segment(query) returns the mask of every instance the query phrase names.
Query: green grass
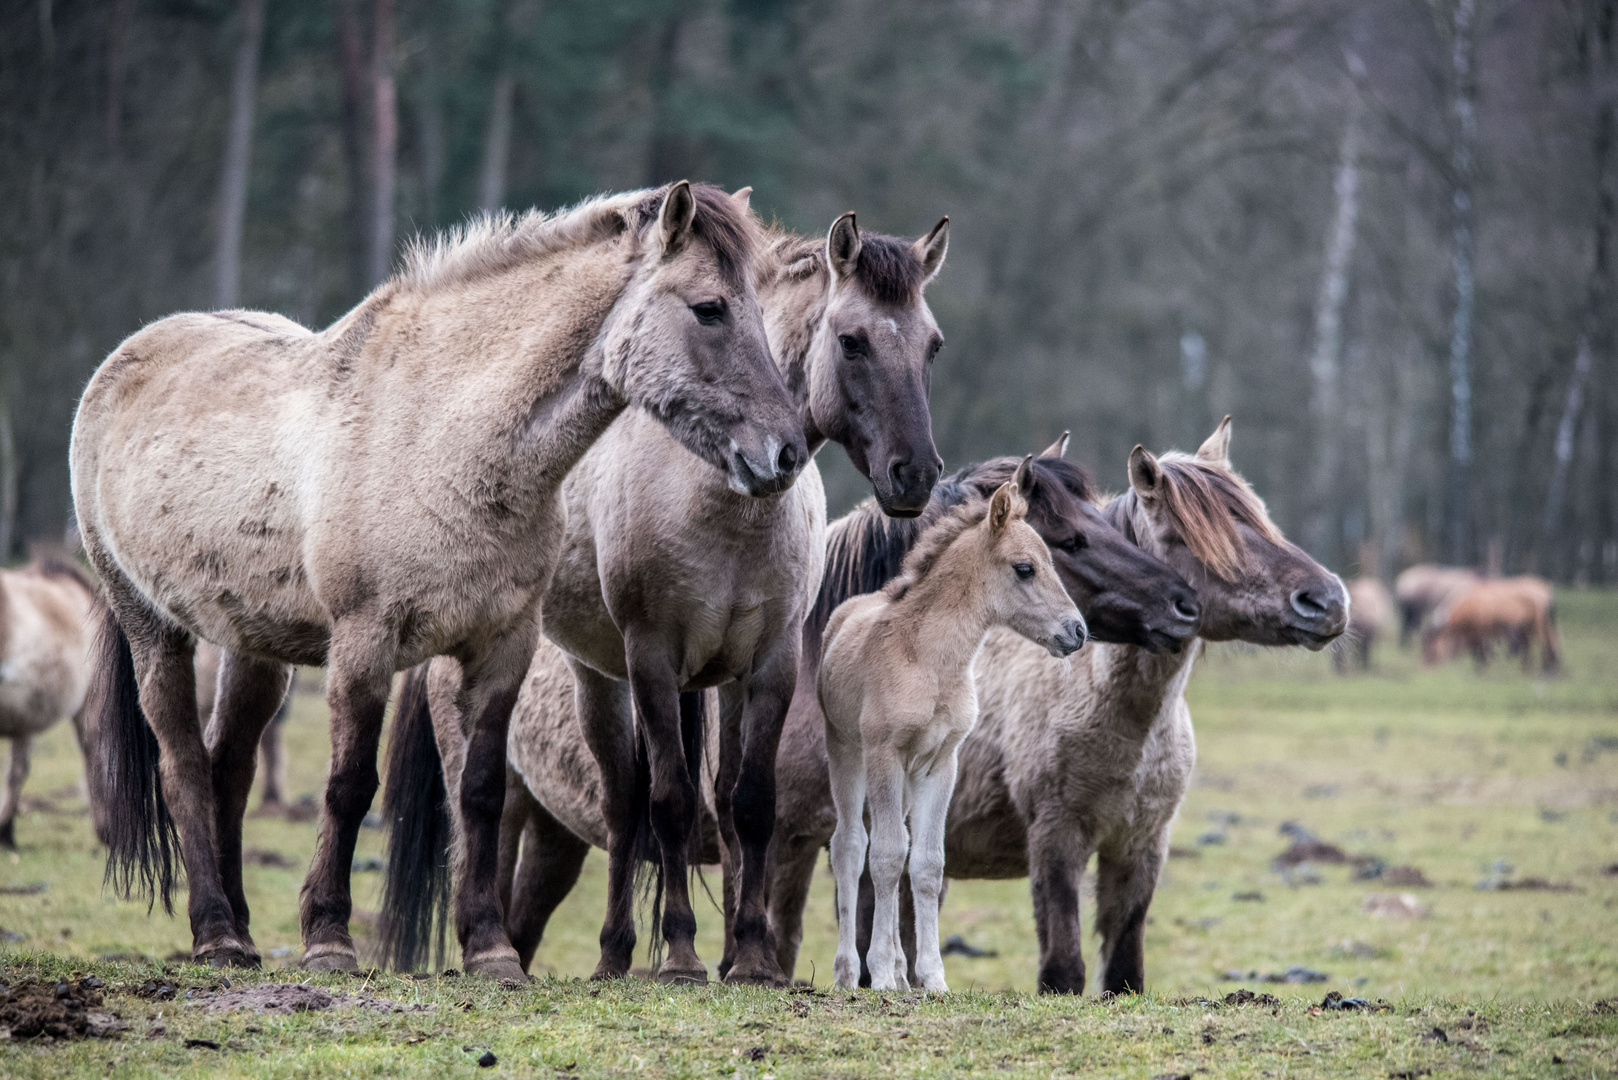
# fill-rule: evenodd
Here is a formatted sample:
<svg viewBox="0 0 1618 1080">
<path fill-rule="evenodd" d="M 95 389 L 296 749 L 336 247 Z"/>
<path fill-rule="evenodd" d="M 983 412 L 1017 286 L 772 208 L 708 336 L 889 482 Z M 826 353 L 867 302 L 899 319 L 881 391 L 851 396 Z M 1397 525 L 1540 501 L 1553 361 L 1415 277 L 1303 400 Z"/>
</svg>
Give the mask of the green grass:
<svg viewBox="0 0 1618 1080">
<path fill-rule="evenodd" d="M 1202 661 L 1190 695 L 1199 733 L 1199 772 L 1175 832 L 1175 847 L 1196 855 L 1170 860 L 1148 926 L 1148 997 L 1116 1002 L 1031 997 L 1035 942 L 1025 882 L 954 882 L 941 924 L 998 957 L 948 960 L 949 998 L 664 988 L 633 981 L 602 987 L 574 981 L 593 968 L 604 890 L 602 857 L 593 855 L 541 948 L 534 988 L 511 993 L 475 980 L 372 978 L 365 992 L 435 1009 L 394 1015 L 345 1009 L 286 1016 L 208 1013 L 195 1005 L 108 995 L 133 1029 L 119 1040 L 0 1045 L 0 1075 L 170 1074 L 190 1069 L 249 1074 L 399 1075 L 471 1070 L 485 1046 L 501 1059 L 496 1072 L 529 1075 L 950 1075 L 985 1070 L 1012 1076 L 1084 1075 L 1381 1076 L 1405 1072 L 1581 1077 L 1618 1075 L 1618 1016 L 1591 1011 L 1595 1000 L 1618 996 L 1618 876 L 1604 872 L 1618 857 L 1618 595 L 1570 591 L 1558 602 L 1567 656 L 1562 678 L 1533 680 L 1508 663 L 1478 675 L 1464 662 L 1429 671 L 1391 647 L 1378 650 L 1374 674 L 1336 678 L 1326 655 L 1218 648 Z M 186 923 L 103 894 L 102 865 L 77 788 L 80 767 L 69 731 L 60 727 L 36 746 L 31 808 L 18 820 L 19 854 L 0 856 L 0 885 L 46 882 L 39 895 L 0 895 L 0 926 L 25 938 L 0 949 L 0 978 L 92 971 L 116 989 L 151 977 L 159 962 L 105 962 L 113 953 L 161 958 L 190 946 Z M 232 976 L 238 985 L 279 975 L 297 957 L 296 893 L 313 846 L 314 824 L 250 819 L 247 844 L 292 856 L 296 869 L 249 868 L 247 885 L 266 974 Z M 1320 884 L 1291 886 L 1269 864 L 1288 843 L 1277 828 L 1292 819 L 1346 850 L 1420 868 L 1433 886 L 1406 890 L 1355 880 L 1350 866 L 1317 866 Z M 292 794 L 319 792 L 327 755 L 323 704 L 300 694 L 288 732 Z M 825 990 L 836 941 L 827 873 L 816 878 L 798 976 Z M 1478 891 L 1496 860 L 1574 891 Z M 1224 982 L 1223 971 L 1280 972 L 1295 964 L 1330 973 L 1326 984 L 1292 985 Z M 1427 911 L 1418 919 L 1374 918 L 1362 909 L 1368 893 L 1411 891 Z M 1278 995 L 1279 1008 L 1217 1009 L 1174 1001 L 1219 997 L 1241 985 Z M 1393 1004 L 1377 1014 L 1310 1013 L 1329 988 Z M 719 957 L 717 912 L 699 908 L 699 951 L 711 963 Z M 205 992 L 218 973 L 170 962 L 169 978 Z M 375 907 L 378 874 L 355 875 L 356 906 Z M 380 833 L 364 831 L 360 856 L 380 854 Z M 223 1051 L 185 1049 L 189 1036 L 221 1042 Z M 358 991 L 361 981 L 326 976 L 317 983 Z M 1224 844 L 1197 844 L 1204 833 L 1222 833 Z M 1438 1025 L 1450 1042 L 1420 1038 Z"/>
</svg>

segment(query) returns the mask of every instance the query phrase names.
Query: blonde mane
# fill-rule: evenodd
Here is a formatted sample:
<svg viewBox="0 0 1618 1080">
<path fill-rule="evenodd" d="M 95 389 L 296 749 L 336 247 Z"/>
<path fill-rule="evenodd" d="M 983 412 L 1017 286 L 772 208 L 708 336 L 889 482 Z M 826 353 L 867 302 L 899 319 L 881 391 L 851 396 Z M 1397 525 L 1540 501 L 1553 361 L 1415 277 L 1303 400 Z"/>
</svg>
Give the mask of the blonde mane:
<svg viewBox="0 0 1618 1080">
<path fill-rule="evenodd" d="M 1176 530 L 1194 557 L 1221 579 L 1232 581 L 1240 570 L 1244 551 L 1238 524 L 1244 524 L 1277 545 L 1288 543 L 1269 517 L 1264 503 L 1244 479 L 1225 466 L 1215 465 L 1189 454 L 1173 451 L 1158 458 L 1163 503 Z M 1129 516 L 1139 503 L 1133 489 L 1108 505 L 1110 511 L 1116 503 Z"/>
<path fill-rule="evenodd" d="M 961 535 L 984 520 L 987 515 L 990 503 L 987 499 L 975 498 L 953 508 L 923 532 L 905 558 L 901 572 L 883 586 L 883 593 L 889 601 L 901 600 L 912 587 L 927 578 L 944 554 Z"/>
</svg>

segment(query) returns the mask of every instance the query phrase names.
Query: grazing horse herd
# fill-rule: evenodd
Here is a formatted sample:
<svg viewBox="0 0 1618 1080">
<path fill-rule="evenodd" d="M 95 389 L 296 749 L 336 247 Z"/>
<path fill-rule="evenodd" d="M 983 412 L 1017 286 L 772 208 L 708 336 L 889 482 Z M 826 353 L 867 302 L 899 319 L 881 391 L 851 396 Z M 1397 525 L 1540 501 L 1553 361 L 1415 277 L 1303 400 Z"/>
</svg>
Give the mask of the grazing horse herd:
<svg viewBox="0 0 1618 1080">
<path fill-rule="evenodd" d="M 1323 648 L 1349 625 L 1349 595 L 1337 578 L 1284 539 L 1230 461 L 1228 417 L 1195 454 L 1132 452 L 1125 494 L 1103 499 L 1060 441 L 1037 456 L 995 459 L 942 478 L 927 408 L 932 362 L 943 340 L 923 295 L 946 256 L 948 219 L 914 242 L 864 231 L 843 214 L 820 241 L 761 226 L 742 192 L 684 183 L 592 200 L 554 215 L 492 216 L 410 251 L 402 270 L 324 332 L 253 311 L 178 315 L 150 324 L 115 349 L 84 391 L 70 458 L 77 520 L 102 590 L 54 562 L 1 575 L 0 733 L 14 740 L 0 836 L 8 844 L 30 736 L 64 714 L 75 717 L 114 886 L 170 905 L 176 870 L 184 869 L 196 961 L 257 966 L 242 875 L 242 824 L 256 760 L 297 665 L 325 665 L 333 753 L 315 854 L 299 900 L 306 970 L 356 969 L 349 877 L 358 828 L 377 790 L 382 720 L 395 673 L 406 669 L 386 765 L 390 847 L 381 921 L 382 959 L 406 970 L 422 963 L 450 914 L 466 971 L 519 982 L 592 845 L 608 851 L 608 898 L 597 977 L 630 972 L 637 871 L 655 866 L 661 981 L 705 982 L 688 882 L 691 861 L 723 865 L 724 979 L 783 986 L 794 974 L 812 868 L 830 846 L 840 927 L 835 982 L 946 990 L 936 920 L 946 878 L 1030 878 L 1044 991 L 1083 992 L 1079 880 L 1095 854 L 1103 991 L 1141 991 L 1146 917 L 1196 752 L 1184 692 L 1202 640 Z M 1538 642 L 1554 663 L 1550 599 L 1514 579 L 1439 598 L 1429 653 Z M 814 455 L 828 441 L 842 445 L 875 496 L 829 527 Z"/>
</svg>

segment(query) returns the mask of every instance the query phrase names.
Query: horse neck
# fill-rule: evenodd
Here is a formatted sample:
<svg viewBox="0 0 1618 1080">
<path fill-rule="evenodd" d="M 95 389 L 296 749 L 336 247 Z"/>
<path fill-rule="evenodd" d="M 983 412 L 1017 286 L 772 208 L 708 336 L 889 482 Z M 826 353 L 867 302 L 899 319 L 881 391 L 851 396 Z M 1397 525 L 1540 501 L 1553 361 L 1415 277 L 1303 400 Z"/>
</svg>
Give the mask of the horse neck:
<svg viewBox="0 0 1618 1080">
<path fill-rule="evenodd" d="M 777 277 L 760 290 L 760 300 L 764 310 L 767 337 L 773 354 L 800 415 L 812 454 L 826 441 L 810 413 L 809 395 L 810 377 L 809 367 L 812 347 L 825 314 L 829 297 L 827 276 L 822 268 L 798 278 Z"/>
<path fill-rule="evenodd" d="M 1195 639 L 1178 654 L 1155 654 L 1140 646 L 1093 643 L 1094 652 L 1090 660 L 1097 715 L 1105 718 L 1107 725 L 1121 735 L 1144 740 L 1158 720 L 1169 713 L 1169 706 L 1183 698 L 1197 657 L 1202 649 L 1201 639 Z"/>
<path fill-rule="evenodd" d="M 971 662 L 995 620 L 983 594 L 983 583 L 972 560 L 957 548 L 976 541 L 970 534 L 958 538 L 925 578 L 911 586 L 895 605 L 900 614 L 892 623 L 924 665 L 935 671 L 970 671 Z"/>
</svg>

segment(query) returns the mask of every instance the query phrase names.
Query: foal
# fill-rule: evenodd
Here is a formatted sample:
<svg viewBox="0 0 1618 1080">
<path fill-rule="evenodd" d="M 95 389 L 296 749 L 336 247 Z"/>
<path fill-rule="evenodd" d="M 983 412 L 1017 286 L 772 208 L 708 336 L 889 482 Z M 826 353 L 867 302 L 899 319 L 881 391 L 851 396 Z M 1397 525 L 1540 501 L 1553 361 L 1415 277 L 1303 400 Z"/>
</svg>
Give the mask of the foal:
<svg viewBox="0 0 1618 1080">
<path fill-rule="evenodd" d="M 917 978 L 928 991 L 947 991 L 937 932 L 937 915 L 944 865 L 944 824 L 955 782 L 957 748 L 976 721 L 977 705 L 970 663 L 990 627 L 1006 626 L 1064 658 L 1085 642 L 1085 624 L 1057 576 L 1044 543 L 1024 519 L 1028 507 L 1019 490 L 1029 485 L 1030 459 L 1025 459 L 1015 479 L 998 489 L 987 504 L 967 504 L 929 529 L 906 560 L 902 574 L 879 593 L 863 595 L 840 606 L 827 625 L 817 692 L 824 713 L 837 825 L 831 844 L 839 920 L 839 944 L 834 969 L 838 988 L 855 987 L 860 976 L 856 942 L 858 884 L 868 852 L 863 816 L 868 795 L 874 838 L 870 855 L 877 904 L 868 966 L 876 989 L 908 988 L 898 922 L 898 883 L 908 855 L 917 922 Z M 915 827 L 913 854 L 905 826 L 907 812 Z"/>
</svg>

